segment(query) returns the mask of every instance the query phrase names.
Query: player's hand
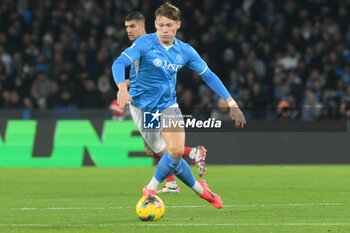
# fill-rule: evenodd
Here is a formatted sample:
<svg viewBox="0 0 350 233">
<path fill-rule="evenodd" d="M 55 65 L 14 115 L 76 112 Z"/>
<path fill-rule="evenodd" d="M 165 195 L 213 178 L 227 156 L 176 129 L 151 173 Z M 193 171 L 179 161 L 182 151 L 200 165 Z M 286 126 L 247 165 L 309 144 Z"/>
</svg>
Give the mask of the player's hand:
<svg viewBox="0 0 350 233">
<path fill-rule="evenodd" d="M 246 122 L 245 116 L 244 115 L 237 105 L 230 107 L 230 115 L 233 121 L 234 119 L 236 128 L 240 127 L 243 128 L 245 126 Z"/>
<path fill-rule="evenodd" d="M 122 109 L 124 109 L 126 105 L 133 101 L 131 98 L 127 89 L 127 87 L 126 83 L 120 82 L 118 85 L 119 90 L 117 94 L 117 99 L 119 104 Z"/>
</svg>

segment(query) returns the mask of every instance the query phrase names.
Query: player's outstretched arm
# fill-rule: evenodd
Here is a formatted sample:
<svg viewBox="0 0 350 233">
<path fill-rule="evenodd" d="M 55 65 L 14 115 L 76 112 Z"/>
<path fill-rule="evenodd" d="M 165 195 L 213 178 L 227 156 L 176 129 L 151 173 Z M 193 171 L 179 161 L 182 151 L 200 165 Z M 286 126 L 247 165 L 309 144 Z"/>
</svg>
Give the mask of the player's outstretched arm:
<svg viewBox="0 0 350 233">
<path fill-rule="evenodd" d="M 201 75 L 201 76 L 211 89 L 217 93 L 220 97 L 224 99 L 230 108 L 230 114 L 231 118 L 235 121 L 235 125 L 238 129 L 238 127 L 242 127 L 243 128 L 246 123 L 246 121 L 244 115 L 225 87 L 219 78 L 208 68 L 206 68 L 206 69 Z"/>
<path fill-rule="evenodd" d="M 125 79 L 125 68 L 131 64 L 131 62 L 126 56 L 122 54 L 118 59 L 116 59 L 112 66 L 112 72 L 114 80 L 119 89 L 117 96 L 118 102 L 121 108 L 123 108 L 130 102 L 128 101 L 133 101 L 130 96 L 128 90 L 127 83 Z"/>
<path fill-rule="evenodd" d="M 222 99 L 224 99 L 230 108 L 230 114 L 231 118 L 235 121 L 235 126 L 237 127 L 241 126 L 243 128 L 246 123 L 245 117 L 242 112 L 225 87 L 221 81 L 217 76 L 217 75 L 210 70 L 205 62 L 193 48 L 189 44 L 186 51 L 186 56 L 188 60 L 188 67 L 197 72 L 212 90 L 216 92 Z"/>
</svg>

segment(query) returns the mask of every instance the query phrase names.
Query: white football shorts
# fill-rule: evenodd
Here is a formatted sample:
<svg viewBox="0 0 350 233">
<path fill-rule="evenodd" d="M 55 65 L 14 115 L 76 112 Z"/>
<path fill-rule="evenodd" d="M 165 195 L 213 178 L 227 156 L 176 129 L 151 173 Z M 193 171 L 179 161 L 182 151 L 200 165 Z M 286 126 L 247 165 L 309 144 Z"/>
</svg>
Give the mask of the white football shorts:
<svg viewBox="0 0 350 233">
<path fill-rule="evenodd" d="M 155 153 L 160 153 L 166 146 L 166 144 L 163 138 L 160 134 L 163 128 L 163 125 L 161 128 L 157 129 L 145 129 L 144 126 L 144 117 L 145 111 L 142 110 L 135 106 L 131 104 L 129 104 L 130 108 L 130 113 L 135 124 L 139 130 L 139 131 L 145 140 L 146 142 Z M 183 117 L 180 109 L 177 103 L 175 103 L 175 104 L 165 109 L 161 112 L 161 118 L 159 119 L 165 119 L 164 123 L 165 122 L 173 121 L 173 122 L 181 120 L 183 121 Z"/>
</svg>

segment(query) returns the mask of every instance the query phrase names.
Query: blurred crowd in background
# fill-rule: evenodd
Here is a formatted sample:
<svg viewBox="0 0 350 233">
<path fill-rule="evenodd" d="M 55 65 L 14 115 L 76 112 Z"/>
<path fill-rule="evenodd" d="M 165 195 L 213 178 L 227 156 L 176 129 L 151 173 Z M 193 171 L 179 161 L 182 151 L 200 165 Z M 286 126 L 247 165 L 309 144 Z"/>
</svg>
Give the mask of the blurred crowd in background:
<svg viewBox="0 0 350 233">
<path fill-rule="evenodd" d="M 194 47 L 211 68 L 221 79 L 233 97 L 243 109 L 248 119 L 302 119 L 306 120 L 350 117 L 350 0 L 250 0 L 224 1 L 205 0 L 183 1 L 170 1 L 182 11 L 182 26 L 177 36 Z M 127 13 L 138 10 L 146 16 L 146 32 L 154 32 L 154 11 L 164 2 L 147 0 L 59 0 L 0 0 L 0 108 L 58 109 L 107 108 L 112 100 L 116 98 L 117 88 L 114 83 L 111 72 L 111 64 L 130 43 L 125 32 L 124 19 Z M 184 114 L 193 114 L 200 118 L 214 117 L 218 119 L 226 119 L 228 115 L 225 103 L 207 87 L 198 74 L 185 68 L 178 73 L 177 88 L 178 102 L 182 108 Z"/>
</svg>

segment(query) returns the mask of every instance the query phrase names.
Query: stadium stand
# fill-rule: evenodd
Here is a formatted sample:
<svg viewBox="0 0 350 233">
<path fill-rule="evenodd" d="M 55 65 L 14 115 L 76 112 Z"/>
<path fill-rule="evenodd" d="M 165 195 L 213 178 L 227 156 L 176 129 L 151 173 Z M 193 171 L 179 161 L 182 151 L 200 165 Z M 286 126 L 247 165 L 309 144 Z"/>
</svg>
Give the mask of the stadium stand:
<svg viewBox="0 0 350 233">
<path fill-rule="evenodd" d="M 248 119 L 288 118 L 309 120 L 331 118 L 341 118 L 345 115 L 350 116 L 350 28 L 350 0 L 285 0 L 261 0 L 217 1 L 211 0 L 179 1 L 171 1 L 182 10 L 182 27 L 177 37 L 193 45 L 207 62 L 213 71 L 218 74 L 240 106 L 244 108 Z M 116 88 L 111 75 L 111 65 L 120 52 L 130 44 L 125 33 L 124 20 L 126 14 L 136 10 L 141 11 L 146 17 L 146 28 L 149 33 L 154 31 L 154 17 L 152 13 L 162 2 L 147 0 L 139 1 L 103 0 L 58 1 L 50 0 L 2 0 L 0 6 L 0 108 L 54 109 L 107 108 L 116 95 Z M 178 73 L 178 101 L 188 114 L 194 113 L 198 108 L 219 106 L 220 99 L 204 85 L 199 76 L 190 70 L 185 69 Z M 263 109 L 273 109 L 271 114 Z M 207 111 L 206 116 L 213 114 Z"/>
</svg>

